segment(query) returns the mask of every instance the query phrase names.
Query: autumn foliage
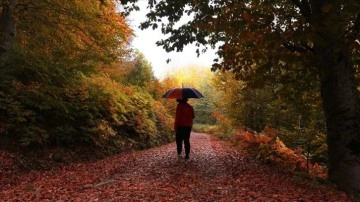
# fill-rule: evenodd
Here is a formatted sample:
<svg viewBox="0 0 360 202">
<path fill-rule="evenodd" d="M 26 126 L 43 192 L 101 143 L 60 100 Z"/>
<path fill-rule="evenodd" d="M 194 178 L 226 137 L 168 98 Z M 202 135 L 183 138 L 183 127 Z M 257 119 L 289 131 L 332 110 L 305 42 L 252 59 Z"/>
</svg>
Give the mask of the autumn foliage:
<svg viewBox="0 0 360 202">
<path fill-rule="evenodd" d="M 7 58 L 7 63 L 0 66 L 0 149 L 15 151 L 30 149 L 40 151 L 55 148 L 66 148 L 74 151 L 78 147 L 87 147 L 98 150 L 110 151 L 114 153 L 130 149 L 146 148 L 168 142 L 172 139 L 171 130 L 171 118 L 164 107 L 156 100 L 148 88 L 155 80 L 150 66 L 142 55 L 133 52 L 128 46 L 133 34 L 124 17 L 116 9 L 115 2 L 83 1 L 67 1 L 61 2 L 54 1 L 38 2 L 24 2 L 14 12 L 18 32 L 13 41 L 13 49 Z M 57 11 L 56 15 L 51 11 Z"/>
<path fill-rule="evenodd" d="M 226 142 L 222 142 L 206 134 L 192 133 L 191 139 L 192 147 L 190 160 L 186 160 L 177 156 L 173 143 L 142 151 L 124 153 L 97 161 L 80 162 L 47 170 L 37 170 L 27 173 L 16 173 L 14 165 L 10 162 L 15 159 L 9 154 L 0 152 L 0 201 L 7 201 L 135 201 L 252 201 L 333 201 L 352 202 L 351 198 L 343 192 L 337 190 L 330 186 L 316 185 L 311 185 L 305 182 L 297 182 L 289 175 L 246 155 Z"/>
<path fill-rule="evenodd" d="M 277 165 L 286 170 L 291 171 L 295 171 L 308 172 L 312 175 L 316 177 L 324 179 L 327 178 L 327 170 L 323 167 L 319 166 L 317 163 L 313 164 L 307 161 L 303 154 L 301 149 L 291 149 L 286 146 L 277 135 L 277 131 L 269 126 L 265 126 L 264 130 L 258 134 L 244 130 L 245 131 L 237 131 L 235 134 L 235 138 L 237 142 L 239 142 L 242 147 L 248 150 L 258 158 L 263 160 Z"/>
</svg>

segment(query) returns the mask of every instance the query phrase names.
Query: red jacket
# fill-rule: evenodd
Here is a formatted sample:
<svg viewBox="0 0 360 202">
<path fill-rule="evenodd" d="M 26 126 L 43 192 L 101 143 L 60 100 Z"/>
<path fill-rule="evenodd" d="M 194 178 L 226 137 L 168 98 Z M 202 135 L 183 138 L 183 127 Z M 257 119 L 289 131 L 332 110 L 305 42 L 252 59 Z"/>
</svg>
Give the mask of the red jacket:
<svg viewBox="0 0 360 202">
<path fill-rule="evenodd" d="M 183 103 L 181 102 L 177 104 L 176 113 L 174 127 L 175 128 L 179 126 L 188 126 L 192 127 L 193 123 L 193 119 L 195 118 L 194 110 L 192 106 L 185 102 Z"/>
</svg>

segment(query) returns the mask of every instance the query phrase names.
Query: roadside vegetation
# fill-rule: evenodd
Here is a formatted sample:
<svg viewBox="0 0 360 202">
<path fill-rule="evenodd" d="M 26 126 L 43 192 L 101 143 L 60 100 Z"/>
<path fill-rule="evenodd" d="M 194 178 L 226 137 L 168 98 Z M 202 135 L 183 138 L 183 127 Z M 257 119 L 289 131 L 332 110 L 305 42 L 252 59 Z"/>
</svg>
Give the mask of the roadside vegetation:
<svg viewBox="0 0 360 202">
<path fill-rule="evenodd" d="M 196 113 L 194 131 L 211 134 L 233 143 L 259 159 L 294 173 L 301 172 L 321 181 L 326 181 L 328 173 L 333 174 L 332 180 L 348 192 L 358 189 L 356 180 L 359 176 L 336 168 L 342 161 L 336 147 L 345 148 L 352 160 L 359 158 L 357 125 L 347 123 L 358 116 L 357 105 L 353 105 L 358 83 L 358 43 L 348 47 L 330 47 L 334 58 L 341 60 L 340 66 L 328 65 L 326 57 L 320 50 L 329 42 L 324 39 L 341 36 L 338 40 L 348 42 L 352 37 L 341 33 L 343 23 L 337 21 L 330 28 L 312 25 L 327 37 L 323 39 L 311 38 L 313 30 L 302 24 L 303 18 L 299 10 L 304 9 L 298 1 L 291 1 L 295 4 L 277 2 L 278 6 L 260 3 L 254 8 L 264 8 L 252 14 L 236 10 L 221 10 L 228 7 L 218 2 L 216 10 L 206 10 L 207 5 L 203 5 L 204 13 L 196 9 L 201 3 L 188 6 L 201 17 L 208 19 L 207 13 L 215 15 L 220 11 L 218 21 L 212 22 L 213 27 L 208 26 L 207 21 L 194 21 L 178 29 L 169 25 L 168 31 L 176 31 L 173 37 L 159 43 L 168 51 L 179 50 L 190 41 L 197 41 L 199 46 L 206 45 L 206 38 L 212 39 L 207 43 L 214 46 L 225 41 L 219 48 L 219 58 L 212 68 L 193 66 L 177 70 L 161 79 L 155 78 L 152 66 L 139 51 L 131 49 L 131 41 L 134 35 L 126 21 L 126 17 L 117 11 L 115 2 L 91 0 L 39 1 L 35 2 L 10 0 L 1 3 L 0 29 L 0 155 L 0 171 L 5 174 L 14 167 L 22 172 L 34 169 L 49 169 L 54 165 L 101 158 L 133 150 L 141 150 L 165 144 L 174 141 L 173 121 L 176 105 L 175 101 L 161 98 L 164 92 L 175 87 L 187 86 L 196 88 L 204 95 L 205 99 L 191 99 L 190 104 L 194 106 Z M 152 18 L 142 24 L 143 28 L 157 26 L 157 13 L 168 14 L 175 23 L 180 14 L 167 9 L 168 4 L 155 8 Z M 359 15 L 354 15 L 359 9 L 351 9 L 345 2 L 342 9 L 355 31 L 350 33 L 358 34 Z M 274 15 L 263 15 L 262 11 L 278 10 L 279 23 L 284 23 L 284 28 L 271 27 Z M 333 81 L 338 77 L 351 82 L 335 90 L 324 81 Z M 231 20 L 240 27 L 228 30 L 218 22 L 227 22 L 231 26 Z M 325 5 L 320 11 L 333 14 L 332 5 Z M 287 29 L 285 25 L 295 23 L 300 33 Z M 227 20 L 223 19 L 239 12 L 242 18 Z M 267 19 L 264 25 L 253 24 L 259 17 Z M 279 31 L 284 43 L 280 45 L 274 31 Z M 255 43 L 259 32 L 266 43 Z M 347 71 L 325 70 L 324 66 L 334 68 L 343 68 Z M 339 106 L 349 106 L 351 113 L 345 113 Z M 352 75 L 332 75 L 331 72 L 345 72 Z M 331 92 L 338 97 L 345 93 L 344 98 L 331 99 Z M 311 55 L 310 49 L 317 48 L 318 56 Z M 172 3 L 180 8 L 185 5 L 179 1 Z M 354 67 L 350 66 L 342 60 L 353 61 Z M 252 9 L 250 4 L 241 5 L 247 10 Z M 193 25 L 198 29 L 180 30 Z M 238 38 L 238 29 L 246 37 Z M 185 41 L 177 40 L 178 35 L 183 36 Z M 347 169 L 351 170 L 351 164 L 344 163 Z M 220 37 L 219 33 L 225 33 L 226 39 Z M 345 55 L 337 55 L 340 48 Z M 269 49 L 274 46 L 274 51 L 262 52 Z M 355 175 L 346 178 L 336 176 Z M 289 21 L 285 16 L 294 16 Z M 341 111 L 341 116 L 332 116 Z M 337 137 L 344 141 L 334 141 Z M 239 8 L 236 4 L 230 8 Z M 183 30 L 188 35 L 181 35 Z M 175 41 L 174 46 L 167 46 Z M 349 183 L 342 181 L 349 178 Z"/>
</svg>

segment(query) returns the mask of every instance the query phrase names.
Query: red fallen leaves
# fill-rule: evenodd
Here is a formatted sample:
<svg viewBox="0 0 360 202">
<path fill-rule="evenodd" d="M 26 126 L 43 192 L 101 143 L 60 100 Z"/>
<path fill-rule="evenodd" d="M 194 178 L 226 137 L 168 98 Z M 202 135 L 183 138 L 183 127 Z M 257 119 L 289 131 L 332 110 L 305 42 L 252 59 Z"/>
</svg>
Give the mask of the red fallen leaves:
<svg viewBox="0 0 360 202">
<path fill-rule="evenodd" d="M 255 160 L 250 158 L 229 145 L 212 138 L 205 134 L 193 133 L 191 139 L 191 150 L 190 161 L 177 157 L 174 143 L 140 152 L 126 153 L 94 162 L 77 163 L 47 171 L 33 171 L 18 177 L 18 183 L 8 185 L 0 188 L 0 201 L 352 201 L 346 194 L 329 187 L 319 185 L 315 187 L 305 183 L 299 184 L 294 182 L 291 176 L 278 171 Z M 9 172 L 0 179 L 11 181 L 13 177 Z"/>
</svg>

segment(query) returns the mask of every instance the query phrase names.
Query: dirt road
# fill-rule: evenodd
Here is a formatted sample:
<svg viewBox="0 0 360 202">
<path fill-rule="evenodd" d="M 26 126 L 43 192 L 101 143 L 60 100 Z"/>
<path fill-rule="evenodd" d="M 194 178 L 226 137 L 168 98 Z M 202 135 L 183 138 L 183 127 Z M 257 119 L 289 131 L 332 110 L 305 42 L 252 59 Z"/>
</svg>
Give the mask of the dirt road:
<svg viewBox="0 0 360 202">
<path fill-rule="evenodd" d="M 294 178 L 248 157 L 227 144 L 219 141 L 206 134 L 192 133 L 191 138 L 191 150 L 190 159 L 186 160 L 177 156 L 174 143 L 144 151 L 123 154 L 99 161 L 93 162 L 74 164 L 49 171 L 34 171 L 22 176 L 20 184 L 9 185 L 0 189 L 0 201 L 318 201 L 351 201 L 345 194 L 329 187 L 317 186 L 296 183 Z"/>
</svg>

